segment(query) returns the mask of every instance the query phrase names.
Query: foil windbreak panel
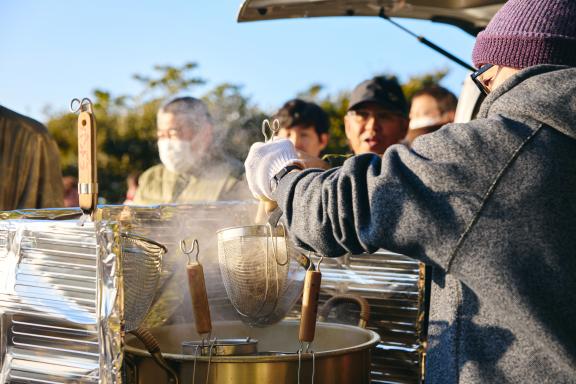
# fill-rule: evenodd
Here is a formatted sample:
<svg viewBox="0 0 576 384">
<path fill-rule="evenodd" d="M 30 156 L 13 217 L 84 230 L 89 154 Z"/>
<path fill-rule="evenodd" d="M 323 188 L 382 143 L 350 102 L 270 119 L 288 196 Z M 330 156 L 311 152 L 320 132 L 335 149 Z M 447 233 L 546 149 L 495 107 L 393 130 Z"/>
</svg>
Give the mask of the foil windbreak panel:
<svg viewBox="0 0 576 384">
<path fill-rule="evenodd" d="M 13 219 L 0 221 L 0 383 L 50 383 L 55 382 L 106 383 L 119 381 L 122 351 L 120 326 L 122 317 L 122 305 L 119 281 L 117 238 L 118 230 L 116 225 L 104 223 L 95 224 L 88 222 L 81 226 L 75 221 L 28 220 Z"/>
</svg>

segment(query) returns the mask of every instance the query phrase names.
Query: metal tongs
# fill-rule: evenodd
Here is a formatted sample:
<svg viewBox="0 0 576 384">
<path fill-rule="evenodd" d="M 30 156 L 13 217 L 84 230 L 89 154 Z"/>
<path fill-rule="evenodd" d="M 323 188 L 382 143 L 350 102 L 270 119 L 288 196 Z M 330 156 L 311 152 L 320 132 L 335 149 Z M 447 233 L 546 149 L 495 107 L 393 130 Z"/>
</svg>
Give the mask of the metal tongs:
<svg viewBox="0 0 576 384">
<path fill-rule="evenodd" d="M 264 137 L 266 142 L 272 141 L 275 135 L 279 132 L 280 128 L 280 123 L 278 119 L 274 119 L 271 124 L 269 119 L 264 119 L 262 123 L 262 133 Z"/>
</svg>

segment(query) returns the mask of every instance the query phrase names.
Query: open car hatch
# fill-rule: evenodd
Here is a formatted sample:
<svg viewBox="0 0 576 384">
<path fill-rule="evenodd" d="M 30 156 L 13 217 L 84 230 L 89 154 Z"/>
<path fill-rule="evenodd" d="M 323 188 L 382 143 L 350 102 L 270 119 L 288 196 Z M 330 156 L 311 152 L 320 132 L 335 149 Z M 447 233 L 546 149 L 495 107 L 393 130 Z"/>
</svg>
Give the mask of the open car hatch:
<svg viewBox="0 0 576 384">
<path fill-rule="evenodd" d="M 293 18 L 339 16 L 382 16 L 419 19 L 450 24 L 456 26 L 473 35 L 477 35 L 488 23 L 492 17 L 505 2 L 504 0 L 245 0 L 241 6 L 238 15 L 239 22 Z"/>
</svg>

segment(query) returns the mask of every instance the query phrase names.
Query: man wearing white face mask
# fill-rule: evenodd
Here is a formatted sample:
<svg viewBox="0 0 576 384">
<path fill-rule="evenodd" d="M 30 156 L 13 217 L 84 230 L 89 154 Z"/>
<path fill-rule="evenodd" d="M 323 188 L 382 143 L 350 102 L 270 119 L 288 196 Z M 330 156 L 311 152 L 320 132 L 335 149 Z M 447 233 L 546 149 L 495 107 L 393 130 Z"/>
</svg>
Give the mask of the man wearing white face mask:
<svg viewBox="0 0 576 384">
<path fill-rule="evenodd" d="M 213 122 L 205 104 L 200 100 L 190 97 L 181 97 L 172 100 L 161 107 L 157 115 L 157 129 L 159 154 L 162 163 L 145 171 L 140 178 L 138 190 L 134 198 L 133 204 L 142 205 L 191 202 L 196 201 L 210 201 L 232 199 L 241 197 L 243 167 L 241 163 L 227 156 L 215 147 Z"/>
<path fill-rule="evenodd" d="M 434 132 L 442 126 L 449 123 L 453 122 L 457 104 L 457 99 L 455 95 L 445 88 L 438 86 L 434 86 L 421 89 L 413 95 L 409 116 L 410 118 L 409 129 L 405 139 L 408 145 L 412 144 L 413 140 L 422 135 Z"/>
</svg>

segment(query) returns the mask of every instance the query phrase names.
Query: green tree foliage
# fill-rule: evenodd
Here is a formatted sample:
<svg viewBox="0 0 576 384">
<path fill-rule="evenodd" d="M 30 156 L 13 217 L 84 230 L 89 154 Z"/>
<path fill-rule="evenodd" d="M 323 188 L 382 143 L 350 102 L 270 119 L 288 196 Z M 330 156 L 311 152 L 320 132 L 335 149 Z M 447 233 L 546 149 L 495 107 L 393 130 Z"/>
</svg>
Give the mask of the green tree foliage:
<svg viewBox="0 0 576 384">
<path fill-rule="evenodd" d="M 132 78 L 140 82 L 144 85 L 144 93 L 159 91 L 162 97 L 172 96 L 179 92 L 187 91 L 196 86 L 205 84 L 205 79 L 198 77 L 194 77 L 190 76 L 190 72 L 194 71 L 198 66 L 198 64 L 193 62 L 189 62 L 179 67 L 164 65 L 160 65 L 154 66 L 154 70 L 160 74 L 156 77 L 153 77 L 136 74 Z"/>
<path fill-rule="evenodd" d="M 410 102 L 414 94 L 421 89 L 435 85 L 439 85 L 441 81 L 445 78 L 449 71 L 448 69 L 441 69 L 435 71 L 426 73 L 421 75 L 417 75 L 410 77 L 406 83 L 402 84 L 402 88 L 405 95 L 408 101 Z"/>
<path fill-rule="evenodd" d="M 341 92 L 333 97 L 327 97 L 319 102 L 319 104 L 328 114 L 330 121 L 330 139 L 328 145 L 324 151 L 325 153 L 338 154 L 344 154 L 350 152 L 347 139 L 345 134 L 344 115 L 346 114 L 349 102 L 350 92 Z"/>
</svg>

